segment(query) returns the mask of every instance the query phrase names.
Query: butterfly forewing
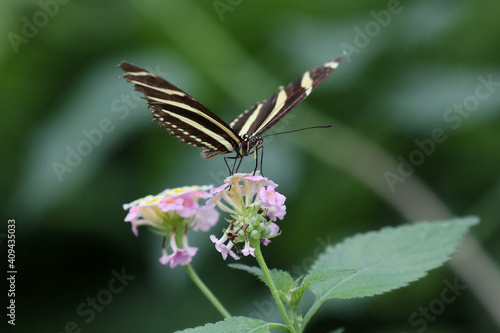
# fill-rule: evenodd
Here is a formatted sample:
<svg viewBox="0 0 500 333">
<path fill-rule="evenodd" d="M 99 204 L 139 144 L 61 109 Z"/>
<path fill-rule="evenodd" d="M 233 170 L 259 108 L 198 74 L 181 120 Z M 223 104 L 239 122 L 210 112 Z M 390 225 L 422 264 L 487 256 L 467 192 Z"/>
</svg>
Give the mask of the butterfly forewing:
<svg viewBox="0 0 500 333">
<path fill-rule="evenodd" d="M 127 73 L 123 77 L 134 85 L 135 90 L 143 93 L 155 120 L 172 135 L 177 137 L 184 143 L 204 149 L 203 157 L 208 158 L 229 152 L 233 152 L 239 146 L 241 139 L 237 133 L 215 114 L 182 90 L 160 77 L 127 62 L 123 62 L 118 66 Z"/>
<path fill-rule="evenodd" d="M 285 87 L 280 87 L 279 92 L 274 94 L 266 100 L 257 104 L 244 112 L 231 122 L 230 125 L 241 137 L 243 134 L 254 135 L 260 135 L 272 127 L 298 104 L 303 100 L 338 67 L 344 56 L 341 56 L 321 66 L 311 69 Z"/>
</svg>

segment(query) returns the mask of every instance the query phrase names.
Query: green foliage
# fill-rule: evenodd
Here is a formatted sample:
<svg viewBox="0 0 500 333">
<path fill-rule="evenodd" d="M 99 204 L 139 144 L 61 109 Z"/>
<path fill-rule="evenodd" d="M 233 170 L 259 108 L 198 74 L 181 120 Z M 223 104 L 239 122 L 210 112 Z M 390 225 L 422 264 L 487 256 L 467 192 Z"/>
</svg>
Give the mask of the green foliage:
<svg viewBox="0 0 500 333">
<path fill-rule="evenodd" d="M 185 330 L 181 331 L 177 331 L 177 333 L 246 333 L 250 332 L 259 333 L 264 333 L 269 332 L 269 326 L 272 325 L 263 321 L 251 318 L 241 317 L 232 317 L 226 319 L 223 321 L 211 324 L 203 325 L 205 326 Z"/>
<path fill-rule="evenodd" d="M 297 313 L 298 305 L 304 293 L 311 285 L 332 279 L 338 277 L 346 277 L 357 272 L 356 270 L 350 269 L 327 269 L 320 269 L 313 271 L 302 279 L 301 277 L 294 281 L 290 274 L 288 272 L 276 269 L 271 269 L 270 271 L 271 277 L 278 290 L 280 297 L 285 304 L 290 313 Z M 269 285 L 261 269 L 257 267 L 252 267 L 241 264 L 229 264 L 228 266 L 233 268 L 242 270 L 254 275 L 261 281 L 267 285 Z"/>
<path fill-rule="evenodd" d="M 434 222 L 426 222 L 402 226 L 396 228 L 390 227 L 383 228 L 379 231 L 358 235 L 348 239 L 334 247 L 329 247 L 318 259 L 311 269 L 312 272 L 323 269 L 341 267 L 348 265 L 355 268 L 358 272 L 347 277 L 336 278 L 311 286 L 310 290 L 315 294 L 319 302 L 336 298 L 351 298 L 371 296 L 383 293 L 393 289 L 401 287 L 424 276 L 428 270 L 438 267 L 448 260 L 458 247 L 463 236 L 472 226 L 478 223 L 478 219 L 474 217 Z"/>
<path fill-rule="evenodd" d="M 296 287 L 296 282 L 294 282 L 290 274 L 284 271 L 276 269 L 271 269 L 270 272 L 272 278 L 276 286 L 281 293 L 285 294 L 289 292 Z M 257 267 L 251 267 L 246 265 L 240 264 L 230 264 L 227 266 L 237 269 L 243 270 L 254 275 L 261 281 L 267 284 L 268 282 L 265 278 L 263 273 L 261 269 Z"/>
<path fill-rule="evenodd" d="M 280 299 L 284 302 L 294 326 L 303 329 L 313 315 L 326 300 L 333 299 L 369 297 L 402 287 L 426 275 L 428 271 L 444 264 L 457 249 L 466 232 L 480 221 L 475 216 L 434 222 L 424 222 L 396 227 L 387 227 L 375 232 L 356 235 L 335 246 L 328 246 L 311 268 L 309 274 L 302 279 L 302 283 L 293 280 L 290 274 L 284 271 L 274 269 L 270 271 L 271 278 L 278 289 Z M 317 298 L 304 319 L 298 311 L 299 302 L 308 288 Z M 230 267 L 251 273 L 269 286 L 270 281 L 267 281 L 261 269 L 240 264 L 231 264 Z M 341 269 L 341 267 L 354 267 L 354 269 Z M 216 325 L 225 325 L 224 321 Z M 258 325 L 256 321 L 251 325 Z"/>
</svg>

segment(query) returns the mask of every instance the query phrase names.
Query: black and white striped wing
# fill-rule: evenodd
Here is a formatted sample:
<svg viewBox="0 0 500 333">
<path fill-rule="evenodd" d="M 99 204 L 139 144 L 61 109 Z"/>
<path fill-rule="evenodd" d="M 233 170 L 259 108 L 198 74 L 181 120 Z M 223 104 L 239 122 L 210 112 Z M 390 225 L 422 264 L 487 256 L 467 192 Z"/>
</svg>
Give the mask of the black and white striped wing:
<svg viewBox="0 0 500 333">
<path fill-rule="evenodd" d="M 222 154 L 235 151 L 243 139 L 227 124 L 215 114 L 182 90 L 160 77 L 127 62 L 123 62 L 118 65 L 125 72 L 124 79 L 134 84 L 134 89 L 144 94 L 142 98 L 146 99 L 154 119 L 165 129 L 169 131 L 171 135 L 179 138 L 181 142 L 204 149 L 201 157 L 210 158 Z"/>
<path fill-rule="evenodd" d="M 245 134 L 251 135 L 260 135 L 271 128 L 303 100 L 321 83 L 336 69 L 345 56 L 343 55 L 318 67 L 311 69 L 285 87 L 280 87 L 279 92 L 274 94 L 266 100 L 245 111 L 229 124 L 241 137 Z"/>
</svg>

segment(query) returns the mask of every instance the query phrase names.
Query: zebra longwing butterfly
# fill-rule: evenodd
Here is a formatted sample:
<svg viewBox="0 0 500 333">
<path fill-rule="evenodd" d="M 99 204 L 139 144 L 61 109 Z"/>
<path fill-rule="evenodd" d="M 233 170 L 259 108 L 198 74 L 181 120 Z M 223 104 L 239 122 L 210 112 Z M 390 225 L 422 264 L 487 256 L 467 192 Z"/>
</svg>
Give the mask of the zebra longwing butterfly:
<svg viewBox="0 0 500 333">
<path fill-rule="evenodd" d="M 124 79 L 134 84 L 134 89 L 145 94 L 142 98 L 146 99 L 155 121 L 159 123 L 161 127 L 169 131 L 171 135 L 179 138 L 182 143 L 202 148 L 201 157 L 208 159 L 225 153 L 236 153 L 234 166 L 230 172 L 234 172 L 236 161 L 250 154 L 255 150 L 262 148 L 263 140 L 262 134 L 271 128 L 303 100 L 338 67 L 344 56 L 340 56 L 318 67 L 311 69 L 285 87 L 280 87 L 279 92 L 274 94 L 269 98 L 245 111 L 228 124 L 195 99 L 182 90 L 160 77 L 125 61 L 118 65 L 125 72 Z M 257 167 L 257 153 L 256 155 L 256 169 Z"/>
</svg>

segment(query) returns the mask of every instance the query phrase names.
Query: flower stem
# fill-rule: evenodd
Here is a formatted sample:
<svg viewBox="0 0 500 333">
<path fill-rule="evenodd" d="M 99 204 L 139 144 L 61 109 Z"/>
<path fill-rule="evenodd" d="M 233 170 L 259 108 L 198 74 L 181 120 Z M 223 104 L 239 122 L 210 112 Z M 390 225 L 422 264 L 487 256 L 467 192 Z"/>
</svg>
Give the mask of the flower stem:
<svg viewBox="0 0 500 333">
<path fill-rule="evenodd" d="M 291 333 L 295 333 L 296 331 L 294 326 L 287 312 L 286 311 L 273 280 L 272 279 L 270 272 L 264 260 L 261 250 L 260 245 L 260 241 L 258 241 L 251 245 L 255 245 L 255 257 L 266 279 L 267 283 L 279 309 Z"/>
<path fill-rule="evenodd" d="M 189 275 L 193 281 L 208 299 L 220 313 L 224 318 L 228 318 L 232 316 L 229 313 L 215 296 L 210 290 L 203 282 L 196 273 L 190 264 L 186 265 L 185 267 Z"/>
</svg>

